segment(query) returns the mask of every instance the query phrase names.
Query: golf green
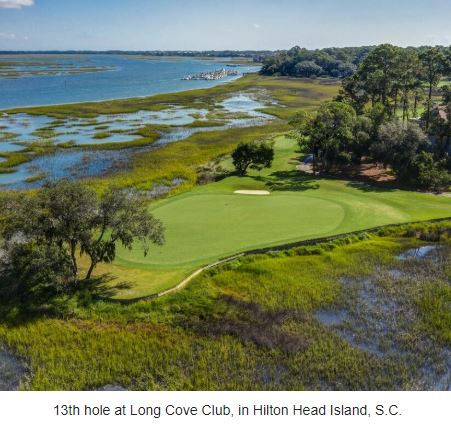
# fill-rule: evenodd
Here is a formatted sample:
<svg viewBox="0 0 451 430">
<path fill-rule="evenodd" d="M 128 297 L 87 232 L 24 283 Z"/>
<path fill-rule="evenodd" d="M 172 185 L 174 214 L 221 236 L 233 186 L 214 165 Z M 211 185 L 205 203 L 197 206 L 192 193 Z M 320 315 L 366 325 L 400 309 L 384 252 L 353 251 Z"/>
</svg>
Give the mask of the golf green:
<svg viewBox="0 0 451 430">
<path fill-rule="evenodd" d="M 315 179 L 299 172 L 296 168 L 298 157 L 296 141 L 280 136 L 274 140 L 275 158 L 272 167 L 261 171 L 250 170 L 245 177 L 230 176 L 220 181 L 197 187 L 188 192 L 152 203 L 150 211 L 164 223 L 166 230 L 166 241 L 163 247 L 152 247 L 150 252 L 145 258 L 140 246 L 136 245 L 133 250 L 119 249 L 114 265 L 130 268 L 145 269 L 149 276 L 156 270 L 170 271 L 194 269 L 224 257 L 233 255 L 242 251 L 349 232 L 382 225 L 446 217 L 451 216 L 451 198 L 418 192 L 379 188 L 361 183 L 327 179 Z M 233 194 L 238 190 L 269 190 L 269 195 Z M 229 159 L 224 161 L 224 167 L 230 170 L 232 166 Z M 157 283 L 149 278 L 148 284 L 156 289 Z"/>
<path fill-rule="evenodd" d="M 268 196 L 232 195 L 223 194 L 213 195 L 191 195 L 171 201 L 155 210 L 154 214 L 165 222 L 167 241 L 164 247 L 152 251 L 151 263 L 160 265 L 189 264 L 204 260 L 208 261 L 252 247 L 264 246 L 270 242 L 284 242 L 304 234 L 306 225 L 315 224 L 317 234 L 326 234 L 342 222 L 345 212 L 341 205 L 334 202 L 306 197 L 302 198 L 295 194 L 278 194 Z M 134 261 L 144 263 L 148 260 L 139 252 L 130 254 Z"/>
<path fill-rule="evenodd" d="M 118 264 L 157 267 L 197 266 L 245 250 L 353 231 L 385 224 L 451 216 L 451 198 L 401 191 L 366 191 L 350 187 L 344 181 L 316 180 L 317 187 L 301 192 L 273 192 L 269 195 L 249 195 L 233 194 L 234 190 L 242 188 L 243 179 L 237 184 L 234 178 L 230 178 L 163 201 L 152 209 L 152 213 L 163 221 L 166 228 L 166 244 L 162 247 L 154 247 L 146 258 L 138 246 L 132 251 L 120 250 Z"/>
</svg>

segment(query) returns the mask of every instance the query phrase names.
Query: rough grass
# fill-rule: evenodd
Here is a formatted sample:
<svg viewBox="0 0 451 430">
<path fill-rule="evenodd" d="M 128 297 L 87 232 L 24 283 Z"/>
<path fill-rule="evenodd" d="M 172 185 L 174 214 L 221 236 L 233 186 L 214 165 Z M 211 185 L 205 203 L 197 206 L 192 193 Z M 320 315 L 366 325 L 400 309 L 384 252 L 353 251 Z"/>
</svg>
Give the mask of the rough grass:
<svg viewBox="0 0 451 430">
<path fill-rule="evenodd" d="M 395 256 L 405 249 L 418 246 L 418 239 L 406 237 L 402 230 L 385 235 L 354 236 L 332 243 L 255 256 L 249 256 L 207 272 L 192 282 L 185 290 L 159 299 L 128 304 L 121 304 L 83 296 L 71 301 L 69 313 L 64 318 L 35 316 L 10 325 L 0 324 L 0 336 L 8 347 L 28 363 L 30 377 L 23 384 L 22 389 L 49 390 L 94 388 L 113 382 L 134 389 L 193 390 L 269 390 L 336 389 L 340 390 L 409 389 L 421 386 L 422 375 L 403 355 L 375 354 L 352 344 L 335 329 L 320 324 L 314 316 L 318 309 L 339 309 L 346 301 L 346 291 L 341 279 L 365 277 L 388 270 L 396 264 Z M 434 298 L 434 305 L 430 306 L 428 282 L 420 283 L 416 287 L 420 320 L 415 329 L 416 339 L 426 337 L 435 348 L 450 342 L 443 332 L 450 333 L 450 322 L 442 311 L 450 308 L 450 298 L 439 293 Z M 442 321 L 437 329 L 432 321 Z M 415 261 L 409 265 L 415 270 Z"/>
</svg>

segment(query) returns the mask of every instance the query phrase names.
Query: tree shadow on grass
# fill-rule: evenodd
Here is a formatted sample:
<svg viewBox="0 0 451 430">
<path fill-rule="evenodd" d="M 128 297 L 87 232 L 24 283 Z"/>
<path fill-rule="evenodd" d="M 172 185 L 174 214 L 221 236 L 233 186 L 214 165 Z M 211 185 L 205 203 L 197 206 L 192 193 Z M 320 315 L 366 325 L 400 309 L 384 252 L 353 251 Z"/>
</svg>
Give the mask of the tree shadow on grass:
<svg viewBox="0 0 451 430">
<path fill-rule="evenodd" d="M 402 189 L 394 184 L 384 184 L 386 185 L 378 184 L 373 184 L 368 182 L 358 181 L 350 181 L 345 185 L 348 187 L 354 188 L 364 192 L 377 192 L 382 193 L 391 192 Z"/>
<path fill-rule="evenodd" d="M 80 281 L 78 285 L 74 289 L 73 296 L 79 296 L 83 294 L 87 295 L 92 302 L 110 300 L 116 295 L 118 291 L 131 289 L 133 285 L 131 282 L 120 282 L 114 285 L 113 282 L 118 278 L 110 274 L 104 274 L 88 280 Z"/>
<path fill-rule="evenodd" d="M 7 291 L 2 280 L 1 286 L 0 322 L 12 327 L 26 324 L 44 318 L 66 318 L 76 316 L 76 308 L 87 307 L 97 302 L 108 301 L 116 301 L 112 298 L 120 291 L 132 288 L 132 284 L 123 282 L 112 284 L 116 278 L 111 275 L 107 274 L 87 280 L 80 280 L 62 289 L 51 287 L 39 288 L 33 287 L 29 288 L 17 287 Z"/>
<path fill-rule="evenodd" d="M 320 188 L 315 178 L 298 171 L 294 170 L 292 171 L 280 171 L 272 173 L 268 180 L 268 177 L 252 176 L 250 178 L 260 181 L 265 182 L 265 185 L 271 189 L 271 191 L 305 191 Z"/>
</svg>

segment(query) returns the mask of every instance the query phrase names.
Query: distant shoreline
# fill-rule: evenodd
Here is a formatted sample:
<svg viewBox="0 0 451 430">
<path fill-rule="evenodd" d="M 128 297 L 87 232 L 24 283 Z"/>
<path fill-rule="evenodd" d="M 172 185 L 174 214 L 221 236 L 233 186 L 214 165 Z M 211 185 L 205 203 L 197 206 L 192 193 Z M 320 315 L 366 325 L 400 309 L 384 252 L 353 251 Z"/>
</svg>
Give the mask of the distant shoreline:
<svg viewBox="0 0 451 430">
<path fill-rule="evenodd" d="M 104 55 L 78 55 L 79 61 L 84 63 L 86 58 L 93 58 L 92 67 L 103 66 L 108 66 L 116 72 L 113 76 L 106 78 L 96 78 L 85 77 L 88 73 L 81 72 L 62 75 L 56 72 L 46 75 L 40 70 L 39 76 L 32 75 L 15 77 L 14 79 L 0 78 L 0 92 L 4 91 L 0 108 L 0 112 L 7 112 L 11 110 L 87 103 L 110 102 L 119 100 L 140 99 L 151 96 L 182 92 L 194 89 L 206 89 L 235 80 L 240 76 L 230 76 L 218 80 L 193 83 L 186 83 L 174 84 L 175 80 L 180 80 L 189 73 L 198 73 L 203 71 L 202 63 L 206 64 L 205 71 L 215 68 L 215 63 L 233 63 L 229 58 L 218 59 L 204 59 L 192 57 L 184 57 L 172 58 L 178 63 L 176 67 L 180 75 L 167 78 L 165 70 L 175 70 L 172 66 L 167 64 L 168 57 L 146 58 L 127 55 L 109 55 L 110 61 Z M 40 66 L 41 62 L 49 63 L 69 61 L 64 54 L 52 55 L 47 57 L 44 53 L 38 60 L 33 54 L 18 55 L 9 57 L 0 55 L 0 63 L 12 71 L 12 66 L 18 65 L 20 71 L 25 63 L 33 62 L 32 66 Z M 242 73 L 246 71 L 258 72 L 259 67 L 249 63 L 237 64 Z M 30 79 L 28 85 L 30 97 L 19 91 L 22 79 Z M 135 76 L 135 69 L 139 74 L 138 84 L 133 87 L 128 85 Z M 66 78 L 73 86 L 75 93 L 65 89 Z M 113 70 L 97 70 L 96 75 L 104 72 L 108 73 Z M 52 91 L 52 97 L 45 91 L 48 86 Z M 162 66 L 163 76 L 154 71 L 159 70 Z M 131 66 L 127 68 L 122 66 L 130 62 Z M 107 80 L 111 81 L 111 87 L 106 84 Z M 50 64 L 50 73 L 55 65 Z M 155 63 L 162 63 L 161 67 Z M 66 59 L 61 61 L 56 58 Z M 150 64 L 154 63 L 155 67 Z"/>
<path fill-rule="evenodd" d="M 164 92 L 153 94 L 138 96 L 120 98 L 116 98 L 99 100 L 90 100 L 78 102 L 47 104 L 38 105 L 20 106 L 4 108 L 0 108 L 0 114 L 8 114 L 9 112 L 24 109 L 38 108 L 73 105 L 86 104 L 97 103 L 110 102 L 130 100 L 137 99 L 144 99 L 150 97 L 162 95 L 167 94 L 173 94 L 180 93 L 188 91 L 193 91 L 212 88 L 220 85 L 224 85 L 230 82 L 243 78 L 243 75 L 234 77 L 225 81 L 217 80 L 219 81 L 204 81 L 207 82 L 216 82 L 216 85 L 211 86 L 207 86 L 196 88 L 191 88 L 168 92 Z"/>
</svg>

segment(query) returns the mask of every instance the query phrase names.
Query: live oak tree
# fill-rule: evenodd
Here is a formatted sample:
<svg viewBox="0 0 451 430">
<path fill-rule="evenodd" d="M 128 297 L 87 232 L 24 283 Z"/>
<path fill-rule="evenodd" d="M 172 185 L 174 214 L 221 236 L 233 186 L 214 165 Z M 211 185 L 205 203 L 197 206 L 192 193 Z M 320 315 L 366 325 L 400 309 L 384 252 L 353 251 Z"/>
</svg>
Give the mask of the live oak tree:
<svg viewBox="0 0 451 430">
<path fill-rule="evenodd" d="M 266 167 L 266 168 L 271 167 L 274 156 L 274 151 L 273 146 L 265 142 L 257 143 L 259 142 L 254 142 L 250 143 L 240 143 L 232 154 L 232 158 L 234 166 L 238 175 L 243 176 L 246 174 L 248 168 L 251 168 L 259 170 Z"/>
<path fill-rule="evenodd" d="M 417 176 L 417 155 L 428 148 L 428 141 L 426 136 L 417 124 L 408 124 L 406 128 L 400 120 L 393 120 L 382 125 L 379 129 L 379 136 L 377 141 L 372 145 L 371 150 L 374 159 L 381 161 L 387 166 L 391 166 L 396 175 L 401 181 L 414 183 Z"/>
<path fill-rule="evenodd" d="M 451 180 L 451 176 L 444 164 L 444 160 L 436 161 L 431 153 L 423 151 L 416 157 L 416 163 L 415 161 L 417 172 L 416 177 L 417 185 L 422 188 L 432 190 L 436 192 L 440 192 L 447 189 Z"/>
<path fill-rule="evenodd" d="M 97 214 L 94 225 L 80 242 L 81 254 L 87 254 L 91 262 L 85 278 L 90 279 L 93 270 L 99 262 L 111 263 L 116 258 L 116 247 L 118 243 L 131 251 L 135 241 L 139 241 L 143 249 L 144 255 L 148 254 L 151 242 L 161 246 L 164 241 L 164 231 L 162 223 L 149 213 L 146 201 L 138 195 L 126 190 L 111 190 L 98 202 Z"/>
<path fill-rule="evenodd" d="M 45 186 L 35 194 L 8 195 L 3 198 L 0 219 L 0 235 L 3 240 L 3 247 L 9 255 L 10 266 L 18 270 L 22 264 L 24 272 L 38 270 L 32 260 L 37 258 L 37 254 L 41 255 L 44 266 L 39 270 L 51 272 L 51 260 L 64 262 L 64 267 L 69 267 L 73 283 L 79 278 L 79 256 L 88 255 L 90 262 L 85 278 L 89 280 L 96 265 L 101 262 L 111 263 L 115 258 L 118 243 L 131 250 L 135 242 L 140 242 L 146 256 L 151 242 L 161 246 L 164 241 L 164 229 L 162 223 L 149 213 L 146 201 L 134 192 L 126 190 L 112 189 L 100 197 L 88 187 L 80 183 L 63 180 Z M 19 265 L 12 260 L 17 257 L 21 258 Z M 61 266 L 61 274 L 65 272 Z"/>
</svg>

